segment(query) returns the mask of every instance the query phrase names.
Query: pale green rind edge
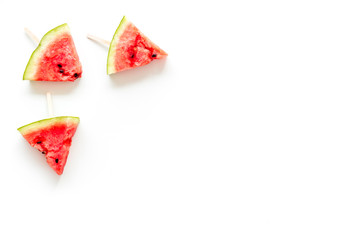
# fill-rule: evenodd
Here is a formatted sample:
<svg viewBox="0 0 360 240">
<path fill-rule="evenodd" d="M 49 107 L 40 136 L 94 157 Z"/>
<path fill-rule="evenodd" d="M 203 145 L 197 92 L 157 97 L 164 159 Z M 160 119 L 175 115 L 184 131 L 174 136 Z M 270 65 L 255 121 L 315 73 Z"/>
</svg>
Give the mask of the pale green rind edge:
<svg viewBox="0 0 360 240">
<path fill-rule="evenodd" d="M 50 118 L 40 120 L 23 126 L 17 129 L 22 135 L 38 130 L 46 126 L 59 122 L 65 122 L 70 121 L 74 123 L 74 124 L 78 124 L 80 122 L 80 118 L 79 117 L 69 116 L 62 116 L 58 117 Z"/>
<path fill-rule="evenodd" d="M 41 53 L 52 41 L 54 39 L 59 35 L 63 34 L 65 32 L 69 32 L 70 34 L 70 30 L 66 22 L 63 24 L 58 26 L 52 29 L 45 34 L 40 41 L 39 45 L 37 47 L 33 52 L 28 62 L 23 75 L 23 80 L 34 80 L 34 76 L 33 76 L 36 71 L 38 62 L 41 56 Z"/>
<path fill-rule="evenodd" d="M 115 32 L 109 47 L 107 62 L 107 72 L 108 76 L 110 74 L 115 73 L 114 63 L 115 59 L 114 55 L 115 55 L 117 43 L 125 28 L 130 22 L 127 20 L 126 16 L 124 16 L 121 21 L 118 27 Z"/>
</svg>

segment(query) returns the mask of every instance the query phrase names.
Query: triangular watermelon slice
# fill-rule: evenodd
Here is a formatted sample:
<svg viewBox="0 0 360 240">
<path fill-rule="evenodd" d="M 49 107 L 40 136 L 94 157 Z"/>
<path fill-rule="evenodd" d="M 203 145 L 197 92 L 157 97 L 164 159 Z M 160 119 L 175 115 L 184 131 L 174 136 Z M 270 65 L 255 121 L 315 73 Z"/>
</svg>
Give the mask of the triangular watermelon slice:
<svg viewBox="0 0 360 240">
<path fill-rule="evenodd" d="M 82 67 L 68 26 L 66 23 L 51 30 L 44 35 L 39 44 L 32 54 L 25 70 L 23 77 L 24 80 L 47 81 L 73 81 L 82 76 Z"/>
<path fill-rule="evenodd" d="M 145 65 L 149 63 L 155 59 L 159 59 L 167 56 L 167 53 L 161 49 L 147 38 L 147 37 L 136 28 L 134 24 L 127 20 L 128 19 L 124 16 L 117 29 L 110 44 L 108 55 L 107 66 L 107 74 L 111 74 L 117 72 Z"/>
<path fill-rule="evenodd" d="M 59 175 L 61 175 L 65 166 L 69 152 L 69 149 L 71 145 L 72 139 L 75 133 L 80 120 L 78 117 L 63 116 L 61 117 L 57 117 L 45 119 L 35 122 L 29 124 L 17 129 L 30 144 L 41 152 L 46 155 L 47 162 L 52 169 Z"/>
</svg>

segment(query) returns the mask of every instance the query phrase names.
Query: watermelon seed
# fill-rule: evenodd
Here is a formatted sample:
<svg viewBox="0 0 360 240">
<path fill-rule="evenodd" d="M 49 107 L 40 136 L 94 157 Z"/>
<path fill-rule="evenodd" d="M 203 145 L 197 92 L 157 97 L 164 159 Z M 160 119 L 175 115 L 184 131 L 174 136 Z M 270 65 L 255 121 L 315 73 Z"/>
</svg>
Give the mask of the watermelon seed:
<svg viewBox="0 0 360 240">
<path fill-rule="evenodd" d="M 75 72 L 74 77 L 77 78 L 78 76 L 77 72 L 76 74 Z"/>
<path fill-rule="evenodd" d="M 152 54 L 152 56 L 154 59 L 157 55 L 158 54 Z"/>
<path fill-rule="evenodd" d="M 64 70 L 62 69 L 58 72 L 63 73 L 64 73 Z"/>
<path fill-rule="evenodd" d="M 45 154 L 47 152 L 43 151 L 42 150 L 42 154 Z"/>
<path fill-rule="evenodd" d="M 62 65 L 60 64 L 56 65 L 60 68 L 62 68 Z"/>
<path fill-rule="evenodd" d="M 56 157 L 55 162 L 58 163 L 59 159 L 57 158 Z"/>
<path fill-rule="evenodd" d="M 134 58 L 134 54 L 133 54 L 129 57 Z"/>
<path fill-rule="evenodd" d="M 39 141 L 38 140 L 37 144 L 41 144 L 43 142 Z"/>
</svg>

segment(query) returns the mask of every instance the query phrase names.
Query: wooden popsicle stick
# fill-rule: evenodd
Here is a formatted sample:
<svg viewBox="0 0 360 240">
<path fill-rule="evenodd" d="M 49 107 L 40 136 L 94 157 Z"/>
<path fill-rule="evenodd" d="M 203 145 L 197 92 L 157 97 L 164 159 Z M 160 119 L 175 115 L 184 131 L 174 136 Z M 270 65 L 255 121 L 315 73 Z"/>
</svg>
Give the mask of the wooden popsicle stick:
<svg viewBox="0 0 360 240">
<path fill-rule="evenodd" d="M 27 28 L 24 29 L 27 35 L 32 39 L 34 43 L 39 44 L 40 40 L 34 35 L 36 34 L 34 34 Z"/>
<path fill-rule="evenodd" d="M 109 47 L 110 43 L 109 41 L 105 40 L 95 36 L 89 34 L 88 33 L 87 38 L 96 42 L 104 45 L 108 47 Z"/>
<path fill-rule="evenodd" d="M 47 100 L 48 112 L 49 118 L 50 118 L 54 117 L 53 108 L 52 97 L 50 92 L 47 92 L 46 95 Z"/>
</svg>

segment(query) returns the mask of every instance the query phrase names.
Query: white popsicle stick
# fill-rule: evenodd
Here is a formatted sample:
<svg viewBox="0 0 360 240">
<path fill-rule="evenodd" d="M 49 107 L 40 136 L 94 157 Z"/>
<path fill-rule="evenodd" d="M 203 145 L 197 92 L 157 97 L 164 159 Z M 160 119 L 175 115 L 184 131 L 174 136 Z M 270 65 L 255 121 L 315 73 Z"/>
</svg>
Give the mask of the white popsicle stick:
<svg viewBox="0 0 360 240">
<path fill-rule="evenodd" d="M 27 28 L 24 29 L 28 36 L 32 39 L 34 43 L 39 44 L 40 40 Z"/>
<path fill-rule="evenodd" d="M 89 34 L 88 33 L 87 38 L 96 42 L 104 45 L 108 47 L 109 47 L 110 43 L 109 41 L 105 40 L 95 36 Z"/>
<path fill-rule="evenodd" d="M 48 112 L 49 118 L 50 118 L 54 117 L 53 109 L 52 96 L 50 92 L 47 92 L 46 95 L 48 108 Z"/>
<path fill-rule="evenodd" d="M 50 118 L 54 117 L 53 108 L 52 97 L 50 92 L 47 92 L 46 95 L 47 100 L 48 112 L 49 118 Z M 39 44 L 40 40 L 27 28 L 25 28 L 25 31 L 30 38 L 32 39 L 35 44 Z"/>
</svg>

